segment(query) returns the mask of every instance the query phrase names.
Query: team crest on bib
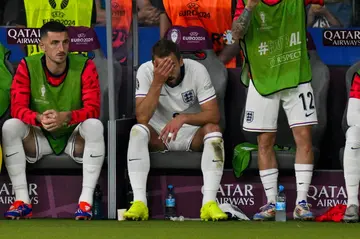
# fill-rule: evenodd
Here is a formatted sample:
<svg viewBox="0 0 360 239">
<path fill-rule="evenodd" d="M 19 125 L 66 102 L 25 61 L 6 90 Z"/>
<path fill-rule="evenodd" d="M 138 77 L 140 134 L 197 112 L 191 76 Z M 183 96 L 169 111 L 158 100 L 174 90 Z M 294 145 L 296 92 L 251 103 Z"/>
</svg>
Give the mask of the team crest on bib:
<svg viewBox="0 0 360 239">
<path fill-rule="evenodd" d="M 41 92 L 41 97 L 44 98 L 45 98 L 46 89 L 44 85 L 43 84 L 40 90 Z"/>
<path fill-rule="evenodd" d="M 195 100 L 195 95 L 194 90 L 189 90 L 180 94 L 182 94 L 182 96 L 184 103 L 189 104 L 193 104 Z"/>
<path fill-rule="evenodd" d="M 254 112 L 252 111 L 246 111 L 246 122 L 249 123 L 253 122 L 254 118 Z"/>
</svg>

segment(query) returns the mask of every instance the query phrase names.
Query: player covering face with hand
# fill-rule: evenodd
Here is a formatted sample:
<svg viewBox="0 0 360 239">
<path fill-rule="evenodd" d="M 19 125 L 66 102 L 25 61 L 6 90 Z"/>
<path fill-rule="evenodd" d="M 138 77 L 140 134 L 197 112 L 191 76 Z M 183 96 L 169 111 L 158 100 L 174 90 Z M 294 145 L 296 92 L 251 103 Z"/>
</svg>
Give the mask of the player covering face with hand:
<svg viewBox="0 0 360 239">
<path fill-rule="evenodd" d="M 15 201 L 6 213 L 4 217 L 13 219 L 28 218 L 32 217 L 32 207 L 29 195 L 25 170 L 26 162 L 35 163 L 45 155 L 67 153 L 75 162 L 83 164 L 83 175 L 82 190 L 79 202 L 78 209 L 75 214 L 75 219 L 91 219 L 92 215 L 91 211 L 94 190 L 103 164 L 105 149 L 102 123 L 98 119 L 100 112 L 100 90 L 97 71 L 94 63 L 89 59 L 79 55 L 68 54 L 69 39 L 66 27 L 59 22 L 48 22 L 40 29 L 41 39 L 40 46 L 45 53 L 27 57 L 21 61 L 13 80 L 11 92 L 11 114 L 13 118 L 6 121 L 2 129 L 2 139 L 5 163 L 15 194 Z"/>
<path fill-rule="evenodd" d="M 294 219 L 307 220 L 313 220 L 313 215 L 307 202 L 307 195 L 312 178 L 313 166 L 313 159 L 311 125 L 317 124 L 317 116 L 312 88 L 310 83 L 312 79 L 311 68 L 307 52 L 306 25 L 306 18 L 305 5 L 312 3 L 317 4 L 323 4 L 323 0 L 246 0 L 238 2 L 232 31 L 234 39 L 242 40 L 246 59 L 246 64 L 242 72 L 242 82 L 249 87 L 247 98 L 243 129 L 247 131 L 259 133 L 257 138 L 259 147 L 258 154 L 258 162 L 261 180 L 267 197 L 268 203 L 261 208 L 259 213 L 254 215 L 254 220 L 273 220 L 275 216 L 275 203 L 277 192 L 278 169 L 273 147 L 275 142 L 277 127 L 277 119 L 281 102 L 287 116 L 289 125 L 292 129 L 296 145 L 296 161 L 294 166 L 295 170 L 297 189 L 297 197 L 293 214 Z"/>
<path fill-rule="evenodd" d="M 203 151 L 201 165 L 204 183 L 203 190 L 203 201 L 199 216 L 204 220 L 217 220 L 226 219 L 227 215 L 221 211 L 216 202 L 216 195 L 219 188 L 224 166 L 224 146 L 221 132 L 218 125 L 220 117 L 215 91 L 212 85 L 209 74 L 203 65 L 193 60 L 187 59 L 182 59 L 177 45 L 171 41 L 163 39 L 154 45 L 152 51 L 153 60 L 140 65 L 137 75 L 136 98 L 136 115 L 138 123 L 131 128 L 128 150 L 128 171 L 134 197 L 132 205 L 124 215 L 127 220 L 148 220 L 148 211 L 146 193 L 146 187 L 148 175 L 150 168 L 150 151 Z"/>
</svg>

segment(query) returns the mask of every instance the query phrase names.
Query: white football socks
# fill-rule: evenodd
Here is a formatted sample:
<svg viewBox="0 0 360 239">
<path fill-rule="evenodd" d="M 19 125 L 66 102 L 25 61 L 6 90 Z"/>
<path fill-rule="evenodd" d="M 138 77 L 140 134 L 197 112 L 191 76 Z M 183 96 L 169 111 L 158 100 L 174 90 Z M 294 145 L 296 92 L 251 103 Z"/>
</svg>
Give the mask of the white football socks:
<svg viewBox="0 0 360 239">
<path fill-rule="evenodd" d="M 304 200 L 305 201 L 307 201 L 307 196 L 310 184 L 311 184 L 312 177 L 314 165 L 312 164 L 296 164 L 294 165 L 295 171 L 296 180 L 297 188 L 297 198 L 295 203 L 296 205 L 300 202 Z"/>
<path fill-rule="evenodd" d="M 130 134 L 130 137 L 128 149 L 128 172 L 131 185 L 133 193 L 133 201 L 141 201 L 147 205 L 146 190 L 147 180 L 150 169 L 150 158 L 148 145 L 150 137 L 150 131 L 145 125 L 137 124 L 132 127 Z"/>
<path fill-rule="evenodd" d="M 262 183 L 264 188 L 268 203 L 275 203 L 277 194 L 278 170 L 279 169 L 273 168 L 272 169 L 260 170 L 259 172 L 261 180 Z"/>
<path fill-rule="evenodd" d="M 89 203 L 91 206 L 93 203 L 93 196 L 96 184 L 100 175 L 101 169 L 104 161 L 105 153 L 105 145 L 103 131 L 103 126 L 100 120 L 94 119 L 86 119 L 80 126 L 79 131 L 80 135 L 84 138 L 85 142 L 83 157 L 83 176 L 82 191 L 79 200 L 79 202 L 83 201 Z"/>
<path fill-rule="evenodd" d="M 348 199 L 347 205 L 359 205 L 358 195 L 359 191 L 360 173 L 360 127 L 352 126 L 347 130 L 346 135 L 346 141 L 344 155 L 344 160 L 343 164 L 344 170 L 344 175 Z"/>
<path fill-rule="evenodd" d="M 219 132 L 213 132 L 205 135 L 204 140 L 204 148 L 202 156 L 201 165 L 203 176 L 203 183 L 204 181 L 203 190 L 203 205 L 210 201 L 215 201 L 217 193 L 219 189 L 221 180 L 223 173 L 224 163 L 225 159 L 224 150 L 224 143 L 222 138 L 222 134 Z"/>
<path fill-rule="evenodd" d="M 26 137 L 29 132 L 29 126 L 24 123 L 18 119 L 13 118 L 6 121 L 3 126 L 2 131 L 2 142 L 3 152 L 5 163 L 12 185 L 13 189 L 15 193 L 15 199 L 22 201 L 26 203 L 30 203 L 27 181 L 26 176 L 26 158 L 22 140 Z"/>
</svg>

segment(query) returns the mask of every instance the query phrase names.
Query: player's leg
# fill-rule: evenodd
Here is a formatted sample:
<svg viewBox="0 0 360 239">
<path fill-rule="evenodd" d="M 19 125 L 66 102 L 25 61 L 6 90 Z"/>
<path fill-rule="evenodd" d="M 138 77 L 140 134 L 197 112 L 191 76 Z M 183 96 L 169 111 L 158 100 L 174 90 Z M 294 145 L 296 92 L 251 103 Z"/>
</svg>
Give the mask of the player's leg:
<svg viewBox="0 0 360 239">
<path fill-rule="evenodd" d="M 265 97 L 260 95 L 251 82 L 248 91 L 246 105 L 246 109 L 244 118 L 243 129 L 250 132 L 259 133 L 257 137 L 258 147 L 258 157 L 259 173 L 267 198 L 267 204 L 260 208 L 260 212 L 255 214 L 253 218 L 255 220 L 273 220 L 275 216 L 275 203 L 277 192 L 278 171 L 277 164 L 273 147 L 276 139 L 277 123 L 280 99 L 278 93 Z"/>
<path fill-rule="evenodd" d="M 224 151 L 224 144 L 220 127 L 217 125 L 211 124 L 207 124 L 191 134 L 190 130 L 187 138 L 191 140 L 190 150 L 195 151 L 199 151 L 203 150 L 201 162 L 201 168 L 203 175 L 203 196 L 202 207 L 200 213 L 201 220 L 218 220 L 227 219 L 227 215 L 219 208 L 216 202 L 216 197 L 220 184 L 223 172 L 225 158 Z M 184 133 L 178 132 L 179 137 L 184 137 Z"/>
<path fill-rule="evenodd" d="M 150 162 L 149 147 L 151 151 L 161 151 L 166 149 L 166 147 L 160 139 L 158 139 L 158 134 L 154 127 L 150 125 L 136 124 L 131 129 L 129 142 L 128 149 L 128 173 L 133 193 L 133 201 L 132 205 L 128 211 L 124 215 L 124 217 L 129 220 L 148 220 L 148 211 L 146 193 L 146 188 L 148 175 L 150 168 Z M 160 130 L 160 128 L 156 130 Z"/>
<path fill-rule="evenodd" d="M 296 88 L 287 90 L 283 92 L 283 106 L 288 118 L 289 125 L 292 129 L 296 145 L 295 173 L 297 186 L 297 193 L 296 206 L 294 212 L 294 218 L 304 220 L 312 220 L 313 216 L 310 210 L 309 205 L 307 202 L 307 196 L 313 173 L 313 161 L 312 138 L 312 125 L 317 124 L 317 117 L 313 91 L 310 83 L 301 84 Z"/>
<path fill-rule="evenodd" d="M 28 218 L 32 216 L 32 208 L 29 196 L 26 174 L 26 160 L 30 163 L 34 163 L 42 157 L 43 155 L 51 153 L 52 151 L 46 139 L 42 134 L 40 129 L 27 125 L 18 119 L 10 119 L 5 122 L 2 129 L 2 139 L 5 163 L 15 194 L 15 201 L 8 211 L 4 214 L 6 218 Z"/>
<path fill-rule="evenodd" d="M 78 209 L 75 213 L 75 219 L 85 219 L 83 220 L 91 219 L 92 215 L 91 208 L 92 208 L 94 191 L 104 162 L 105 152 L 104 131 L 102 122 L 97 119 L 88 119 L 78 125 L 72 134 L 64 151 L 78 163 L 82 163 L 83 167 L 83 174 L 82 191 L 78 203 Z"/>
<path fill-rule="evenodd" d="M 344 163 L 343 161 L 345 183 L 348 197 L 347 208 L 343 218 L 344 222 L 357 222 L 359 219 L 359 203 L 358 199 L 360 175 L 360 113 L 360 100 L 355 98 L 350 98 L 348 104 L 347 119 L 349 127 L 346 133 L 346 141 L 344 153 Z"/>
</svg>

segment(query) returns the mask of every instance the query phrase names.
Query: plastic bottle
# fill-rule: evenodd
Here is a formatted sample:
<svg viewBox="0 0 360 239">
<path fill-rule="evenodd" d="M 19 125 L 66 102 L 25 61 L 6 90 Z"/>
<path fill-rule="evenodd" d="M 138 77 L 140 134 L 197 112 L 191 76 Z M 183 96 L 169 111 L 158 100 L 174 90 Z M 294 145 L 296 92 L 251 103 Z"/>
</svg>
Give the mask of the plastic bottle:
<svg viewBox="0 0 360 239">
<path fill-rule="evenodd" d="M 97 184 L 94 193 L 93 208 L 93 219 L 94 219 L 98 220 L 103 219 L 102 199 L 103 194 L 100 188 L 100 186 L 101 185 Z"/>
<path fill-rule="evenodd" d="M 284 190 L 284 187 L 281 185 L 279 185 L 279 189 L 278 194 L 276 198 L 276 202 L 275 209 L 276 207 L 275 221 L 286 222 L 286 198 Z"/>
<path fill-rule="evenodd" d="M 165 201 L 165 219 L 169 219 L 168 220 L 172 218 L 177 217 L 176 212 L 176 203 L 174 190 L 173 185 L 168 185 L 168 190 L 167 195 Z"/>
</svg>

